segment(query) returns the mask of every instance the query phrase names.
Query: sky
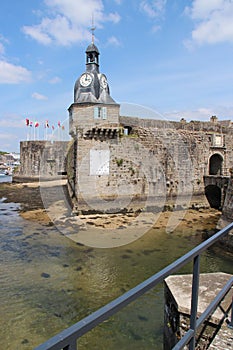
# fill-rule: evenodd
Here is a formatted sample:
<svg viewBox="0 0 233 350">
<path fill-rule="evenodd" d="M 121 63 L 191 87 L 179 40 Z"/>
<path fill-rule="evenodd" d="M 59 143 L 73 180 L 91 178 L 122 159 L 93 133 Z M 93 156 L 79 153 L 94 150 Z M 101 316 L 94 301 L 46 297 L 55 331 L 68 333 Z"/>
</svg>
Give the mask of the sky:
<svg viewBox="0 0 233 350">
<path fill-rule="evenodd" d="M 68 135 L 67 119 L 69 106 L 73 103 L 73 90 L 76 79 L 85 71 L 85 50 L 91 42 L 92 17 L 95 25 L 95 43 L 100 52 L 100 72 L 107 75 L 112 98 L 121 105 L 121 115 L 138 115 L 143 117 L 162 118 L 169 120 L 208 120 L 214 114 L 221 120 L 233 120 L 233 0 L 32 0 L 20 1 L 1 1 L 0 17 L 0 151 L 19 152 L 20 140 L 52 138 L 67 139 Z M 25 121 L 27 117 L 34 124 L 31 128 L 26 126 Z M 65 127 L 58 127 L 58 121 Z M 35 122 L 39 123 L 39 127 L 35 128 Z M 49 128 L 44 127 L 47 120 Z"/>
</svg>

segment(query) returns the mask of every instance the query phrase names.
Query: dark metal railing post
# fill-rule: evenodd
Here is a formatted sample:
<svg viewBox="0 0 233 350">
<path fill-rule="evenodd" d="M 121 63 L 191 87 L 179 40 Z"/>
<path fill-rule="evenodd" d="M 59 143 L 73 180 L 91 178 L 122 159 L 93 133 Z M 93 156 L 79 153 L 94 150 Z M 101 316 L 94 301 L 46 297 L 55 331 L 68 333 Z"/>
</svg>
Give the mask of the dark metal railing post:
<svg viewBox="0 0 233 350">
<path fill-rule="evenodd" d="M 198 298 L 199 283 L 200 265 L 200 255 L 197 255 L 193 260 L 193 271 L 192 290 L 191 309 L 190 325 L 190 329 L 194 331 L 194 334 L 189 344 L 189 350 L 195 350 L 195 343 L 196 323 L 197 318 Z"/>
<path fill-rule="evenodd" d="M 233 329 L 233 297 L 232 295 L 232 299 L 231 312 L 231 318 L 229 323 L 228 324 L 228 328 Z"/>
<path fill-rule="evenodd" d="M 77 341 L 75 337 L 74 339 L 69 341 L 69 345 L 68 345 L 62 350 L 76 350 L 78 349 L 77 345 Z"/>
</svg>

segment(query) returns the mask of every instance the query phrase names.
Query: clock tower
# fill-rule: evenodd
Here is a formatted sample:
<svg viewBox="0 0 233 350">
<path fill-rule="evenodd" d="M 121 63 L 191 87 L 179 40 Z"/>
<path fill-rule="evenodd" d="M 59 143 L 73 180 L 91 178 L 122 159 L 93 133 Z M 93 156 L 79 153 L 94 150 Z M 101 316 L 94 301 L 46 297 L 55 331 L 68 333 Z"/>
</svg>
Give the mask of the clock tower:
<svg viewBox="0 0 233 350">
<path fill-rule="evenodd" d="M 92 41 L 86 50 L 86 68 L 76 81 L 74 87 L 74 101 L 69 108 L 69 132 L 73 139 L 72 149 L 69 153 L 68 158 L 68 167 L 67 171 L 69 187 L 72 196 L 78 211 L 82 211 L 82 205 L 89 197 L 98 197 L 98 194 L 93 193 L 93 189 L 97 187 L 96 183 L 105 189 L 111 175 L 111 147 L 118 142 L 119 136 L 119 113 L 120 105 L 116 103 L 110 95 L 109 86 L 106 75 L 100 72 L 99 67 L 99 51 L 94 42 L 94 36 L 92 36 Z"/>
<path fill-rule="evenodd" d="M 92 39 L 92 43 L 86 48 L 86 69 L 75 82 L 74 91 L 74 103 L 69 107 L 70 121 L 70 134 L 73 136 L 77 127 L 79 128 L 83 126 L 87 127 L 92 127 L 100 123 L 103 124 L 115 123 L 119 123 L 119 104 L 116 103 L 110 95 L 109 86 L 106 75 L 99 72 L 99 51 L 97 47 L 94 43 L 94 39 Z M 93 116 L 90 118 L 90 113 Z"/>
<path fill-rule="evenodd" d="M 75 84 L 74 91 L 74 103 L 96 103 L 115 104 L 115 101 L 111 98 L 109 90 L 109 86 L 105 75 L 99 72 L 99 53 L 98 49 L 93 41 L 86 49 L 86 70 L 77 80 Z"/>
</svg>

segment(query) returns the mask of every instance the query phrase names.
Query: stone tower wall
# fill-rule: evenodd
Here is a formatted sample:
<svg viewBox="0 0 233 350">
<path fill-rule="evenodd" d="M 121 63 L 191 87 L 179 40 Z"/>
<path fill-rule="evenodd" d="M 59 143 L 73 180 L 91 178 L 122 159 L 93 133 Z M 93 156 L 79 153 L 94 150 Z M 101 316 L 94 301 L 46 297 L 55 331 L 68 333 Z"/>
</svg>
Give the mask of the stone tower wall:
<svg viewBox="0 0 233 350">
<path fill-rule="evenodd" d="M 105 127 L 105 125 L 113 124 L 114 125 L 119 123 L 119 104 L 114 104 L 110 105 L 98 104 L 92 105 L 94 104 L 86 105 L 88 104 L 80 105 L 74 104 L 69 107 L 70 119 L 70 134 L 76 134 L 76 130 L 78 127 L 79 132 L 84 133 L 88 130 L 97 127 Z M 100 118 L 94 118 L 94 107 L 98 108 L 102 108 L 107 107 L 107 114 L 106 119 L 103 119 L 101 115 Z"/>
<path fill-rule="evenodd" d="M 26 181 L 37 181 L 41 178 L 45 177 L 58 176 L 58 173 L 65 171 L 65 161 L 68 150 L 69 142 L 61 141 L 50 142 L 48 141 L 20 141 L 20 162 L 21 164 L 18 170 L 14 173 L 13 180 L 17 182 Z"/>
</svg>

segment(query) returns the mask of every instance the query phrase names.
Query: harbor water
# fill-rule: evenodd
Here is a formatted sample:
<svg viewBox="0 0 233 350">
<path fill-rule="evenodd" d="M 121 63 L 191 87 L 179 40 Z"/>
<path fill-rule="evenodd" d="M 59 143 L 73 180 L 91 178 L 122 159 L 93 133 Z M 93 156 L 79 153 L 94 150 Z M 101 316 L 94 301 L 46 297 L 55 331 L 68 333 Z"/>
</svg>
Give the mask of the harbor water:
<svg viewBox="0 0 233 350">
<path fill-rule="evenodd" d="M 200 232 L 206 229 L 206 220 L 187 226 L 185 232 L 178 228 L 171 234 L 166 233 L 164 229 L 153 228 L 142 237 L 134 242 L 125 246 L 109 249 L 91 248 L 74 242 L 59 232 L 55 227 L 24 219 L 19 215 L 20 203 L 7 203 L 3 197 L 0 204 L 0 247 L 1 251 L 0 260 L 0 327 L 1 349 L 14 350 L 27 350 L 32 349 L 64 329 L 68 327 L 149 277 L 200 243 L 202 239 Z M 79 340 L 79 349 L 92 350 L 145 349 L 162 349 L 163 329 L 163 285 L 161 284 L 92 331 Z M 232 257 L 216 249 L 209 249 L 203 256 L 201 262 L 201 272 L 213 272 L 220 271 L 233 274 Z M 187 266 L 181 273 L 191 272 L 191 266 Z"/>
<path fill-rule="evenodd" d="M 1 175 L 0 178 L 0 183 L 9 182 L 13 181 L 12 180 L 12 176 L 6 175 Z"/>
</svg>

